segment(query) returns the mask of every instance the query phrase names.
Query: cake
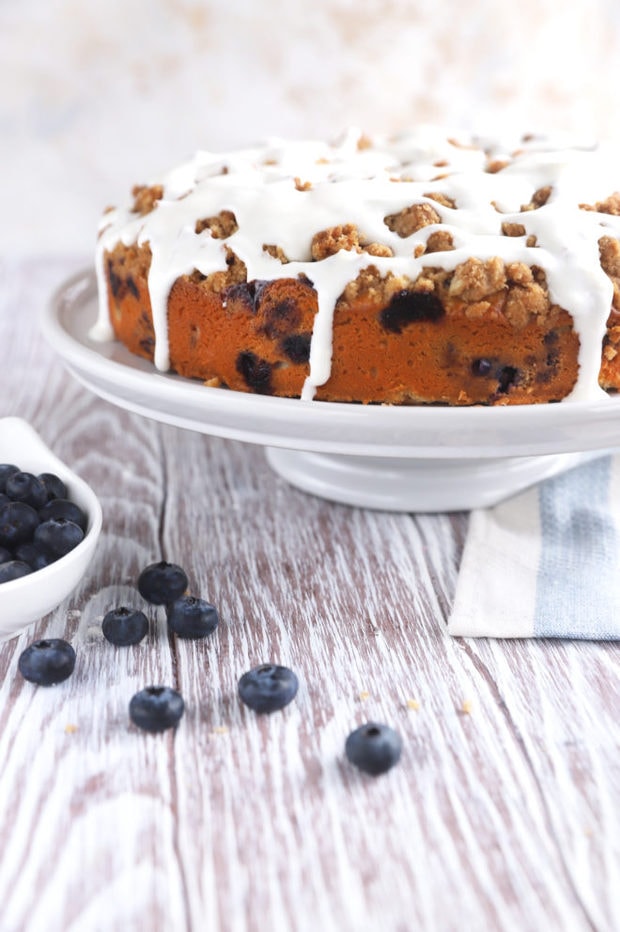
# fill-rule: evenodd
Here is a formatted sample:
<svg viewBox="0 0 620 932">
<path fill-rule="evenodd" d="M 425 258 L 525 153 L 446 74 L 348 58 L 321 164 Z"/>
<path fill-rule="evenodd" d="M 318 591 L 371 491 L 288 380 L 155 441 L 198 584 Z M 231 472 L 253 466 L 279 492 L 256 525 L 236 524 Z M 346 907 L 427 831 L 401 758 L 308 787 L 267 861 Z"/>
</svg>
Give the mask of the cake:
<svg viewBox="0 0 620 932">
<path fill-rule="evenodd" d="M 430 127 L 374 140 L 353 129 L 335 143 L 273 141 L 259 147 L 221 154 L 202 152 L 158 180 L 133 188 L 131 203 L 103 214 L 96 253 L 100 311 L 92 334 L 95 339 L 115 338 L 157 367 L 215 388 L 321 401 L 395 404 L 512 405 L 600 399 L 620 387 L 620 198 L 617 188 L 618 161 L 605 147 L 593 144 L 558 144 L 532 135 L 511 143 L 450 136 Z"/>
</svg>

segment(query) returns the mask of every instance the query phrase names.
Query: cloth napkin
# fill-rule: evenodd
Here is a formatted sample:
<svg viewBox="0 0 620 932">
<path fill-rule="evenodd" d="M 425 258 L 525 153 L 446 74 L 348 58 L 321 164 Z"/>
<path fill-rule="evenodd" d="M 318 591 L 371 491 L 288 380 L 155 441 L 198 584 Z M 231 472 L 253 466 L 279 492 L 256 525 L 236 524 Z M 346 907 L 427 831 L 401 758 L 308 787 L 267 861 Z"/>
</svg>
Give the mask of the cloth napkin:
<svg viewBox="0 0 620 932">
<path fill-rule="evenodd" d="M 448 633 L 457 636 L 508 638 L 546 637 L 615 640 L 620 638 L 620 455 L 614 454 L 591 460 L 543 482 L 491 508 L 472 511 L 457 583 L 456 595 L 448 625 Z"/>
</svg>

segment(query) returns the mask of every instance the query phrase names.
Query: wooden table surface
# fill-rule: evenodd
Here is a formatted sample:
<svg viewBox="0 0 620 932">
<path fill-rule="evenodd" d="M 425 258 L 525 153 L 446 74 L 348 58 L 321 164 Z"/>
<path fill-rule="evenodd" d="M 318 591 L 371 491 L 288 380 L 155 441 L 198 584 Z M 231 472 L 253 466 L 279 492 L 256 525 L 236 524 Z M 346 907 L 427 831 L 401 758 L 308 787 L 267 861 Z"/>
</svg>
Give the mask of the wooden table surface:
<svg viewBox="0 0 620 932">
<path fill-rule="evenodd" d="M 617 647 L 606 643 L 450 639 L 445 630 L 467 524 L 467 514 L 415 515 L 371 512 L 330 503 L 297 491 L 271 471 L 260 448 L 186 432 L 127 413 L 93 396 L 70 377 L 37 332 L 37 315 L 54 287 L 80 266 L 75 260 L 22 258 L 0 265 L 0 413 L 27 418 L 57 454 L 93 486 L 104 508 L 104 528 L 96 556 L 80 588 L 55 612 L 0 648 L 0 932 L 233 930 L 241 932 L 465 930 L 617 930 L 620 926 L 619 839 L 619 703 Z M 167 635 L 161 613 L 150 609 L 151 633 L 138 647 L 115 648 L 101 637 L 102 614 L 119 603 L 141 604 L 134 585 L 141 567 L 160 558 L 182 564 L 194 591 L 218 605 L 222 625 L 208 641 L 181 641 Z M 264 661 L 282 662 L 297 671 L 301 684 L 297 700 L 283 712 L 260 718 L 240 704 L 235 688 L 243 671 Z M 387 722 L 402 732 L 402 762 L 376 780 L 356 772 L 343 757 L 348 731 L 370 718 Z M 19 677 L 16 660 L 28 643 L 41 636 L 66 636 L 78 651 L 74 676 L 55 688 L 36 688 Z M 185 697 L 186 713 L 176 731 L 154 736 L 139 732 L 128 720 L 128 701 L 137 690 L 154 683 L 174 686 Z"/>
</svg>

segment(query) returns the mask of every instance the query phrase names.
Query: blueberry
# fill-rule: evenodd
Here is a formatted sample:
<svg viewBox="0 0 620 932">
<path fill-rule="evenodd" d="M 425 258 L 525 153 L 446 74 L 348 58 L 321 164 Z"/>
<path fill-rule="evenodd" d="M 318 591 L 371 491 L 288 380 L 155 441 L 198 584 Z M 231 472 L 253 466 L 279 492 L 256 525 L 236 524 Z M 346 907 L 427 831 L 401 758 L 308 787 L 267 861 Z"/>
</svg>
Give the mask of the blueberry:
<svg viewBox="0 0 620 932">
<path fill-rule="evenodd" d="M 0 583 L 3 583 L 29 575 L 32 571 L 32 567 L 25 562 L 18 560 L 10 560 L 1 564 L 0 565 Z"/>
<path fill-rule="evenodd" d="M 173 632 L 182 638 L 194 639 L 203 638 L 214 632 L 219 623 L 219 619 L 216 607 L 202 599 L 187 595 L 183 595 L 167 606 L 167 621 L 169 630 Z"/>
<path fill-rule="evenodd" d="M 36 529 L 34 535 L 34 542 L 48 555 L 55 558 L 59 558 L 65 555 L 75 548 L 84 539 L 84 533 L 78 525 L 66 518 L 52 518 L 40 524 Z"/>
<path fill-rule="evenodd" d="M 0 464 L 0 492 L 4 492 L 5 490 L 7 480 L 12 474 L 20 471 L 16 465 L 10 464 Z"/>
<path fill-rule="evenodd" d="M 13 555 L 10 550 L 4 547 L 0 546 L 0 565 L 13 559 Z"/>
<path fill-rule="evenodd" d="M 477 358 L 472 361 L 471 370 L 473 375 L 482 376 L 486 376 L 491 373 L 492 363 L 488 358 Z"/>
<path fill-rule="evenodd" d="M 176 725 L 180 720 L 184 712 L 184 702 L 180 694 L 172 688 L 160 686 L 150 686 L 135 694 L 132 698 L 129 705 L 129 715 L 134 724 L 144 730 L 154 733 L 163 731 Z"/>
<path fill-rule="evenodd" d="M 42 639 L 33 643 L 23 651 L 18 660 L 18 669 L 25 679 L 36 684 L 46 686 L 62 682 L 70 676 L 74 669 L 76 657 L 75 652 L 71 645 L 64 639 Z"/>
<path fill-rule="evenodd" d="M 148 632 L 148 620 L 144 613 L 138 610 L 123 606 L 108 611 L 104 617 L 102 624 L 102 631 L 106 639 L 111 643 L 118 646 L 126 646 L 136 644 L 143 640 Z"/>
<path fill-rule="evenodd" d="M 163 561 L 159 561 L 146 567 L 140 574 L 138 580 L 138 589 L 143 598 L 152 604 L 161 605 L 170 603 L 176 600 L 186 591 L 188 584 L 188 577 L 180 566 Z"/>
<path fill-rule="evenodd" d="M 38 477 L 45 487 L 48 500 L 52 500 L 61 499 L 66 500 L 68 497 L 68 491 L 65 483 L 56 474 L 50 473 L 41 473 Z"/>
<path fill-rule="evenodd" d="M 15 501 L 23 502 L 31 506 L 35 509 L 41 508 L 48 501 L 48 496 L 46 488 L 42 481 L 31 473 L 19 471 L 9 476 L 6 482 L 5 491 L 9 498 Z"/>
<path fill-rule="evenodd" d="M 239 353 L 237 357 L 236 362 L 236 370 L 243 378 L 249 389 L 259 394 L 273 394 L 272 381 L 272 375 L 273 365 L 267 360 L 259 357 L 250 350 Z"/>
<path fill-rule="evenodd" d="M 55 561 L 54 557 L 46 553 L 36 544 L 32 542 L 24 542 L 17 547 L 14 552 L 16 559 L 25 562 L 34 570 L 41 569 Z"/>
<path fill-rule="evenodd" d="M 512 386 L 518 384 L 520 373 L 518 368 L 510 366 L 503 366 L 498 373 L 498 383 L 497 392 L 500 394 L 507 394 Z"/>
<path fill-rule="evenodd" d="M 405 289 L 396 293 L 391 299 L 389 305 L 382 310 L 379 316 L 381 325 L 387 330 L 393 333 L 401 334 L 403 329 L 417 322 L 435 322 L 441 319 L 445 314 L 445 310 L 441 301 L 436 295 L 426 292 L 413 292 Z"/>
<path fill-rule="evenodd" d="M 20 502 L 12 502 L 0 506 L 0 545 L 9 548 L 13 548 L 21 543 L 32 539 L 34 533 L 39 524 L 39 517 L 37 513 L 30 505 Z"/>
<path fill-rule="evenodd" d="M 11 500 L 4 492 L 0 492 L 0 505 L 8 504 Z"/>
<path fill-rule="evenodd" d="M 298 687 L 298 679 L 293 671 L 284 666 L 269 664 L 265 664 L 254 668 L 242 675 L 238 684 L 239 696 L 244 703 L 258 713 L 269 713 L 282 709 L 292 701 L 297 693 Z"/>
<path fill-rule="evenodd" d="M 39 511 L 39 516 L 41 521 L 46 521 L 52 518 L 65 518 L 75 523 L 85 532 L 87 528 L 87 516 L 83 510 L 74 502 L 63 498 L 49 500 Z"/>
<path fill-rule="evenodd" d="M 378 775 L 384 773 L 397 763 L 401 755 L 402 743 L 400 736 L 394 729 L 386 725 L 373 722 L 369 722 L 355 730 L 346 738 L 345 752 L 349 761 L 363 771 L 372 775 Z"/>
</svg>

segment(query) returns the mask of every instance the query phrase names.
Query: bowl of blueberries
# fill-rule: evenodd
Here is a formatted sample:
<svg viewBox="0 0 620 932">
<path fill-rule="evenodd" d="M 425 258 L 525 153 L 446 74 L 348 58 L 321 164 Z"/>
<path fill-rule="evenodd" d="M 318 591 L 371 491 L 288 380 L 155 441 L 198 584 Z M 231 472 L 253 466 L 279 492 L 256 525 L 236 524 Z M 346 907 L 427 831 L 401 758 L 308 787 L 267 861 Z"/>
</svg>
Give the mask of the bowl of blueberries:
<svg viewBox="0 0 620 932">
<path fill-rule="evenodd" d="M 0 418 L 0 641 L 8 639 L 56 608 L 79 584 L 93 556 L 102 525 L 102 512 L 100 504 L 92 489 L 48 448 L 30 424 L 17 417 Z"/>
</svg>

